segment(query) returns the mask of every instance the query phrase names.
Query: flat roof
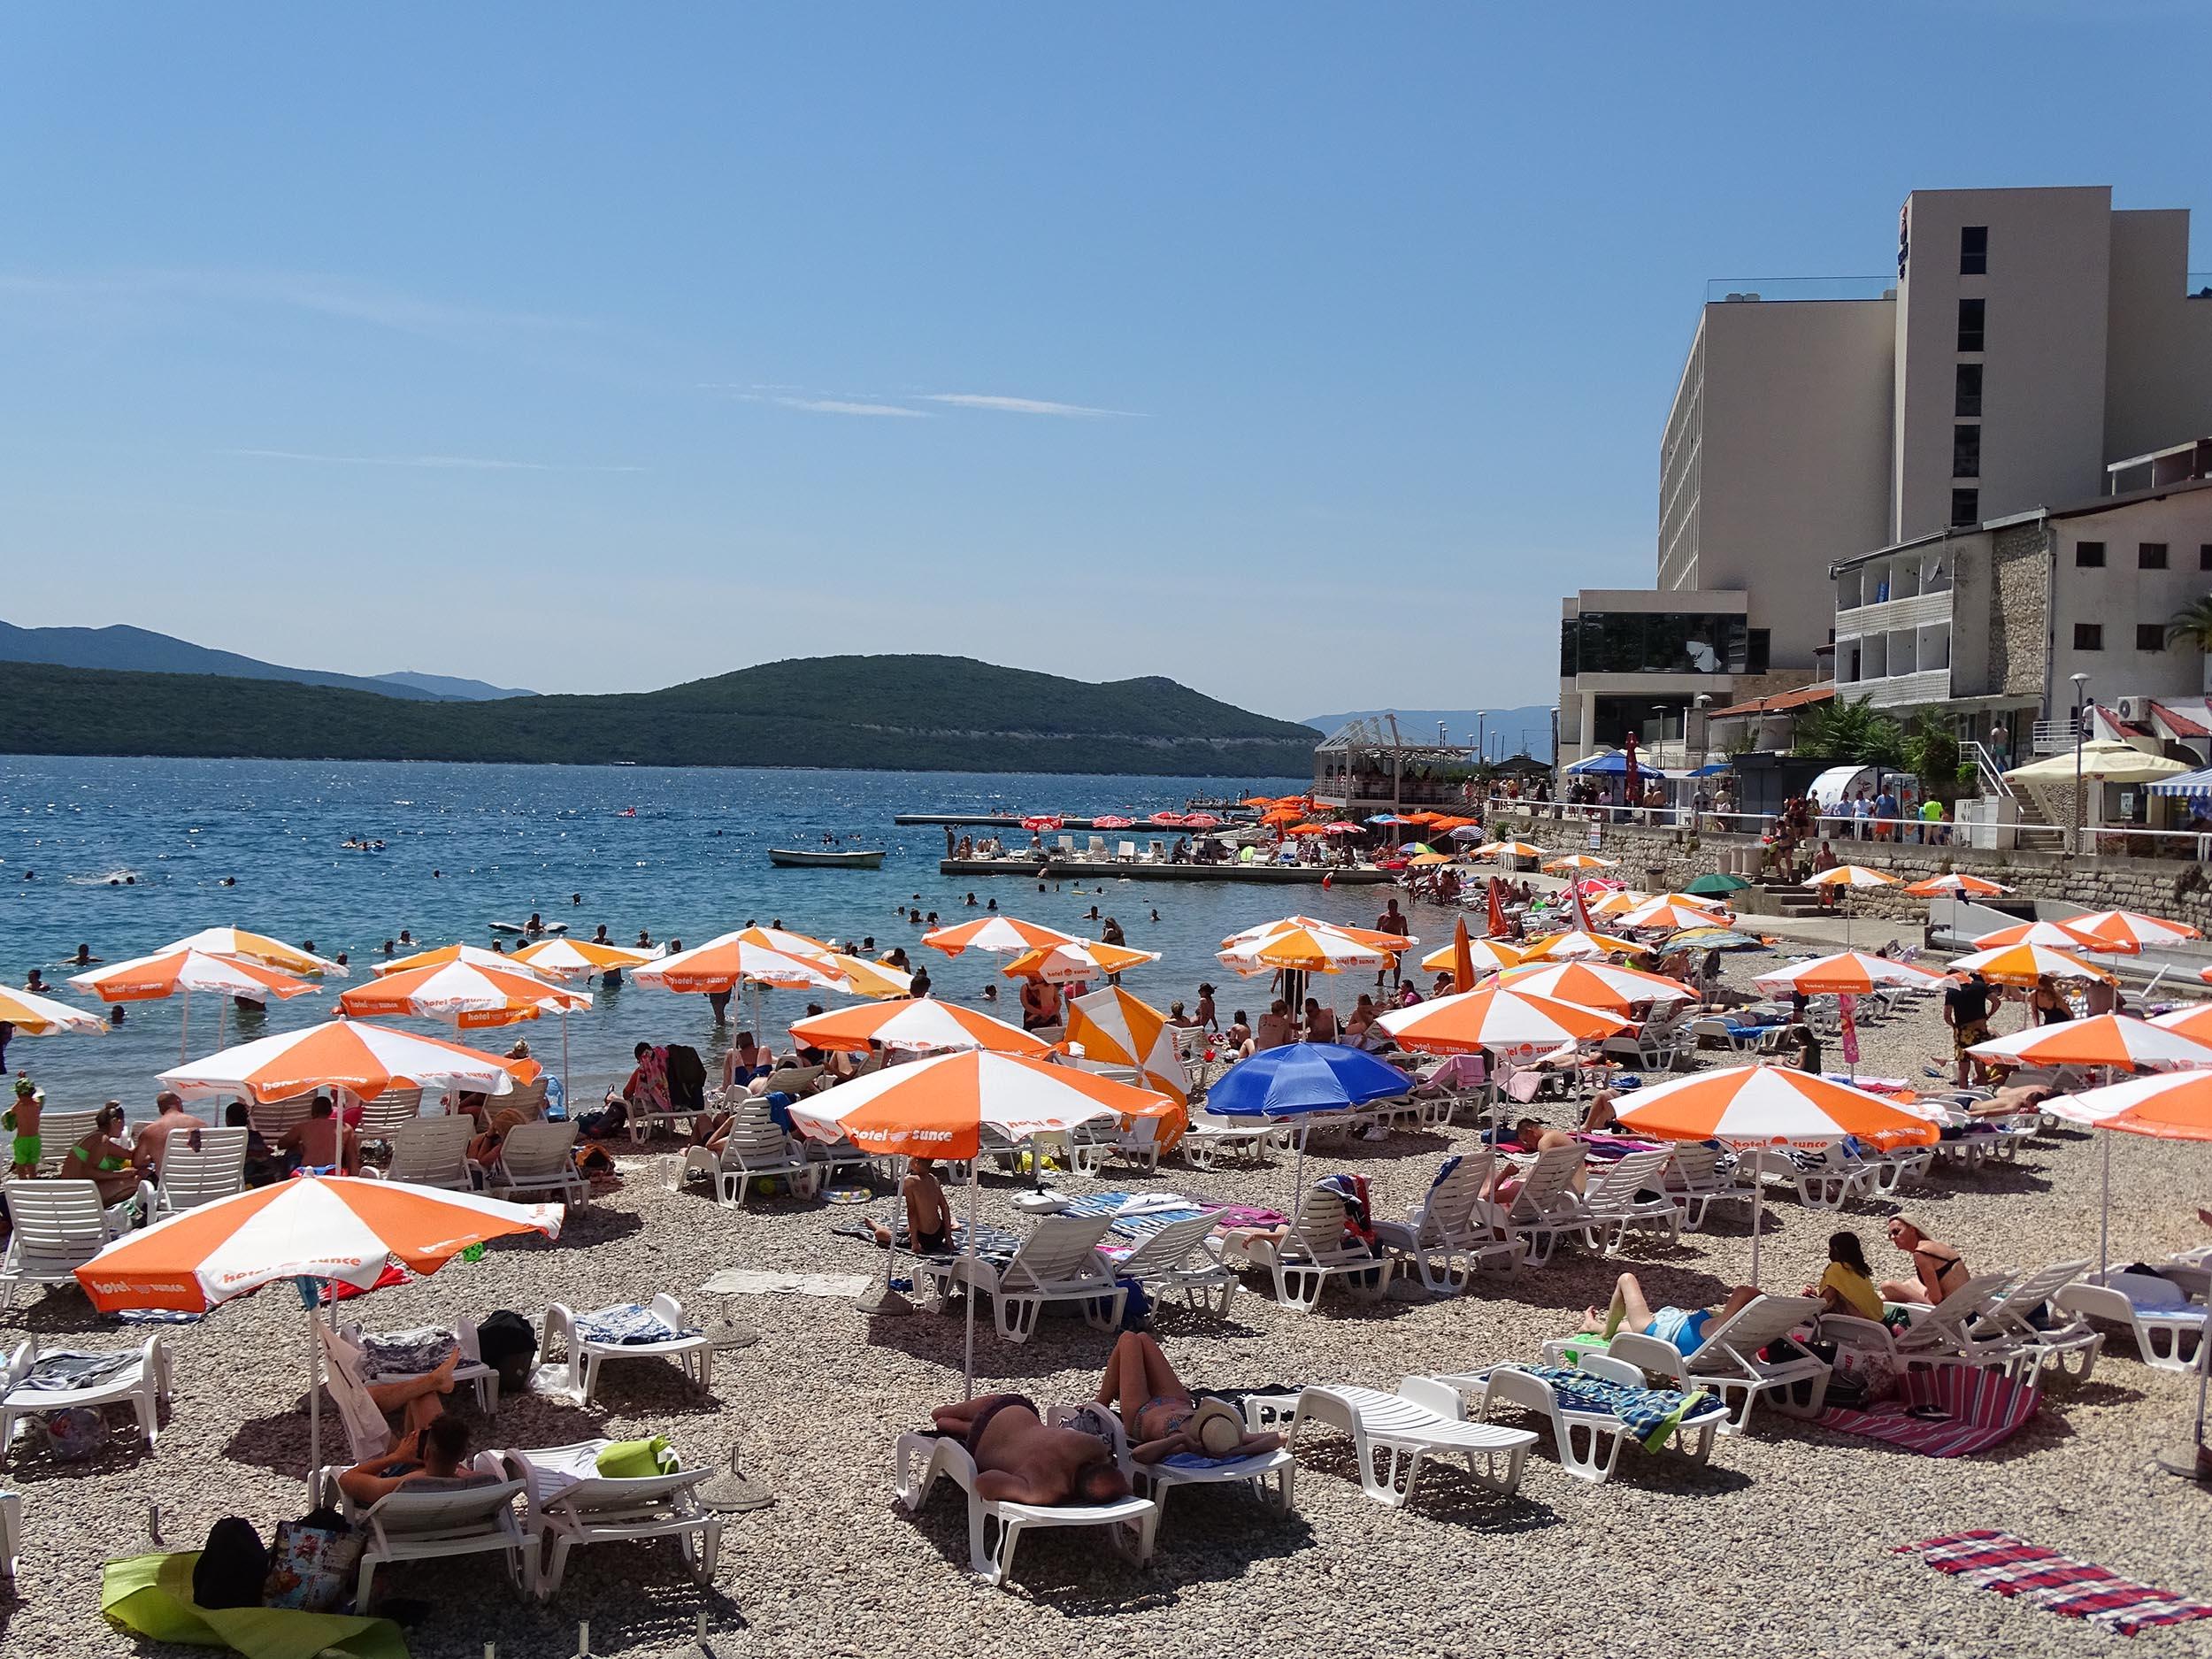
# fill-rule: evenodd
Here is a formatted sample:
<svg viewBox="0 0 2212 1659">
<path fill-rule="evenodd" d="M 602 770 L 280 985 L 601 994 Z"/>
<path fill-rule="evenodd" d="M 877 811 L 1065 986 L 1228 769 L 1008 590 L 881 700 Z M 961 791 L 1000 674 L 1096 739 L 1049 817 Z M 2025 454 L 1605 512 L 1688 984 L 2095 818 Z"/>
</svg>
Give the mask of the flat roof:
<svg viewBox="0 0 2212 1659">
<path fill-rule="evenodd" d="M 1952 526 L 1830 564 L 1831 577 L 1875 559 L 1922 547 L 2023 524 L 2085 517 L 2212 488 L 2212 479 L 2190 479 L 2115 495 L 2096 496 L 2053 507 L 2039 507 L 1967 525 Z"/>
</svg>

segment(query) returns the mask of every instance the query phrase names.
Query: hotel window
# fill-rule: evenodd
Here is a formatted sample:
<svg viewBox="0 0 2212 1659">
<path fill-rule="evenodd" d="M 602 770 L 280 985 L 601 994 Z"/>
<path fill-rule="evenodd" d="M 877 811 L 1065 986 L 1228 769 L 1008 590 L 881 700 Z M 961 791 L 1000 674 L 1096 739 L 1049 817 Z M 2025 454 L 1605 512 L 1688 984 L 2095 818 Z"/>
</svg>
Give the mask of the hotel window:
<svg viewBox="0 0 2212 1659">
<path fill-rule="evenodd" d="M 2162 571 L 2169 567 L 2169 546 L 2163 542 L 2140 542 L 2139 546 L 2139 568 L 2143 570 Z"/>
<path fill-rule="evenodd" d="M 1960 351 L 1978 353 L 1984 350 L 1985 312 L 1985 300 L 1978 297 L 1962 299 L 1959 301 L 1956 349 Z"/>
<path fill-rule="evenodd" d="M 2200 570 L 2205 572 L 2212 572 L 2212 543 L 2205 543 L 2200 545 Z"/>
<path fill-rule="evenodd" d="M 2103 568 L 2106 564 L 2106 544 L 2101 541 L 2083 541 L 2076 543 L 2074 563 L 2078 568 Z"/>
<path fill-rule="evenodd" d="M 1951 494 L 1951 523 L 1954 526 L 1971 525 L 1979 521 L 1978 490 L 1972 488 L 1955 488 Z"/>
<path fill-rule="evenodd" d="M 2136 632 L 2136 648 L 2139 652 L 2158 653 L 2165 650 L 2167 643 L 2165 624 L 2154 623 L 2138 623 Z"/>
<path fill-rule="evenodd" d="M 2102 631 L 2101 624 L 2078 623 L 2073 626 L 2073 645 L 2075 649 L 2081 651 L 2101 651 L 2102 648 Z"/>
<path fill-rule="evenodd" d="M 1980 426 L 1977 424 L 1961 424 L 1955 426 L 1952 475 L 1955 478 L 1977 478 L 1979 473 L 1980 449 Z"/>
<path fill-rule="evenodd" d="M 1982 415 L 1983 365 L 1977 363 L 1962 363 L 1955 366 L 1955 416 L 1978 418 Z"/>
<path fill-rule="evenodd" d="M 1988 230 L 1986 227 L 1962 227 L 1961 232 L 1961 247 L 1959 273 L 1962 275 L 1981 275 L 1986 273 Z"/>
</svg>

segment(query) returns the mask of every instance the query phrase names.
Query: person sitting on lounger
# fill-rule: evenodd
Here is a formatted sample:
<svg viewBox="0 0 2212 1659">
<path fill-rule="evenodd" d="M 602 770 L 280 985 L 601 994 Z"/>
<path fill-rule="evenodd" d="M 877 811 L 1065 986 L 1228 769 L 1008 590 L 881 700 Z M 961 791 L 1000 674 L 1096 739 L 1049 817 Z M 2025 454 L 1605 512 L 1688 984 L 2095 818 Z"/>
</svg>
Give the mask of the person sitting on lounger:
<svg viewBox="0 0 2212 1659">
<path fill-rule="evenodd" d="M 1609 1307 L 1602 1314 L 1594 1307 L 1586 1310 L 1582 1333 L 1601 1335 L 1609 1340 L 1624 1327 L 1670 1343 L 1686 1357 L 1702 1345 L 1706 1325 L 1716 1320 L 1725 1321 L 1762 1294 L 1755 1286 L 1738 1286 L 1717 1310 L 1684 1309 L 1665 1304 L 1655 1310 L 1647 1301 L 1635 1275 L 1625 1271 L 1619 1276 Z"/>
<path fill-rule="evenodd" d="M 1910 1282 L 1886 1282 L 1879 1286 L 1880 1294 L 1887 1303 L 1933 1305 L 1966 1283 L 1970 1276 L 1960 1250 L 1931 1239 L 1915 1225 L 1901 1217 L 1891 1219 L 1887 1230 L 1891 1241 L 1912 1258 L 1916 1277 Z"/>
<path fill-rule="evenodd" d="M 1609 1087 L 1601 1087 L 1592 1097 L 1580 1128 L 1580 1133 L 1590 1134 L 1610 1132 L 1618 1123 L 1617 1103 L 1617 1091 Z"/>
<path fill-rule="evenodd" d="M 336 1116 L 331 1096 L 318 1093 L 311 1102 L 309 1118 L 288 1129 L 279 1140 L 278 1149 L 285 1155 L 288 1169 L 356 1175 L 359 1170 L 359 1144 L 357 1133 Z"/>
<path fill-rule="evenodd" d="M 985 1501 L 1051 1505 L 1071 1502 L 1103 1506 L 1129 1495 L 1131 1488 L 1105 1442 L 1080 1430 L 1047 1427 L 1030 1397 L 1000 1393 L 934 1409 L 931 1416 L 939 1432 L 960 1440 L 977 1465 L 976 1495 Z"/>
<path fill-rule="evenodd" d="M 909 1252 L 917 1255 L 946 1254 L 952 1249 L 952 1217 L 947 1198 L 930 1158 L 913 1158 L 900 1186 L 909 1223 Z M 889 1248 L 895 1241 L 891 1227 L 871 1219 L 868 1223 L 879 1246 Z"/>
<path fill-rule="evenodd" d="M 1533 1118 L 1524 1118 L 1514 1124 L 1513 1141 L 1525 1152 L 1540 1153 L 1555 1148 L 1578 1144 L 1575 1133 L 1548 1128 Z M 1486 1184 L 1482 1197 L 1509 1207 L 1525 1183 L 1525 1172 L 1513 1166 L 1501 1163 Z M 1586 1167 L 1576 1171 L 1572 1183 L 1577 1193 L 1586 1190 Z"/>
<path fill-rule="evenodd" d="M 1861 1241 L 1855 1233 L 1846 1230 L 1832 1233 L 1828 1242 L 1828 1263 L 1817 1285 L 1807 1287 L 1801 1294 L 1820 1299 L 1828 1313 L 1847 1315 L 1880 1322 L 1885 1311 L 1882 1296 L 1872 1280 Z"/>
<path fill-rule="evenodd" d="M 124 1137 L 125 1112 L 120 1102 L 110 1101 L 97 1112 L 92 1130 L 66 1152 L 59 1171 L 61 1179 L 94 1181 L 103 1205 L 114 1205 L 135 1194 L 141 1178 L 133 1166 L 133 1148 Z"/>
<path fill-rule="evenodd" d="M 1272 1451 L 1283 1444 L 1280 1434 L 1245 1432 L 1242 1417 L 1225 1402 L 1195 1394 L 1179 1379 L 1155 1339 L 1145 1333 L 1126 1331 L 1119 1336 L 1107 1364 L 1096 1398 L 1098 1404 L 1116 1406 L 1136 1462 L 1149 1463 L 1179 1453 L 1226 1460 Z"/>
<path fill-rule="evenodd" d="M 471 1474 L 460 1467 L 468 1452 L 470 1432 L 466 1422 L 456 1417 L 440 1416 L 385 1455 L 359 1463 L 338 1475 L 339 1486 L 356 1505 L 365 1508 L 401 1488 L 447 1487 L 489 1481 L 492 1477 Z"/>
</svg>

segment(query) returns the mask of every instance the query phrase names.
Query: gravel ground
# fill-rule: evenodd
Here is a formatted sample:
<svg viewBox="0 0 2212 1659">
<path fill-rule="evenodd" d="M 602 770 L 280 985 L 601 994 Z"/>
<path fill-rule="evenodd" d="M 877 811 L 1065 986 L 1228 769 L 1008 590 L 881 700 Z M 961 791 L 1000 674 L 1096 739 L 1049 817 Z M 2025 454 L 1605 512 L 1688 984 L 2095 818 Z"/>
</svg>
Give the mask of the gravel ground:
<svg viewBox="0 0 2212 1659">
<path fill-rule="evenodd" d="M 2121 1640 L 1960 1585 L 1890 1552 L 1901 1542 L 1964 1528 L 2002 1528 L 2180 1592 L 2212 1596 L 2212 1497 L 2153 1468 L 2186 1437 L 2192 1383 L 2108 1350 L 2090 1384 L 2058 1388 L 2031 1428 L 1991 1455 L 1926 1460 L 1763 1413 L 1754 1436 L 1720 1441 L 1708 1468 L 1632 1455 L 1603 1487 L 1567 1479 L 1541 1441 L 1517 1499 L 1499 1499 L 1437 1468 L 1409 1511 L 1389 1512 L 1360 1495 L 1344 1440 L 1325 1433 L 1301 1444 L 1296 1517 L 1280 1523 L 1225 1493 L 1178 1494 L 1148 1571 L 1133 1571 L 1079 1531 L 1025 1540 L 1011 1591 L 979 1591 L 965 1579 L 964 1511 L 949 1486 L 914 1520 L 895 1511 L 888 1492 L 893 1437 L 959 1392 L 960 1323 L 949 1317 L 870 1318 L 841 1301 L 746 1297 L 731 1305 L 762 1330 L 760 1344 L 724 1362 L 706 1398 L 661 1361 L 611 1366 L 590 1413 L 536 1395 L 503 1402 L 488 1442 L 526 1446 L 659 1432 L 708 1461 L 738 1440 L 779 1492 L 775 1508 L 732 1519 L 711 1591 L 687 1580 L 668 1544 L 581 1550 L 550 1608 L 525 1607 L 477 1563 L 411 1566 L 391 1582 L 435 1609 L 409 1636 L 417 1655 L 571 1654 L 578 1618 L 590 1619 L 593 1652 L 657 1654 L 687 1642 L 696 1611 L 710 1613 L 716 1654 L 1047 1651 L 1070 1655 L 1402 1652 L 1736 1652 L 1768 1645 L 1817 1654 L 2103 1652 Z M 21 1599 L 0 1601 L 0 1635 L 10 1655 L 119 1653 L 133 1643 L 96 1615 L 99 1563 L 145 1548 L 148 1501 L 159 1500 L 170 1544 L 190 1548 L 227 1513 L 268 1524 L 297 1513 L 306 1450 L 302 1310 L 274 1290 L 173 1332 L 177 1403 L 156 1455 L 116 1453 L 82 1471 L 28 1460 L 8 1476 L 27 1502 Z M 1316 1315 L 1280 1311 L 1252 1284 L 1225 1321 L 1166 1311 L 1158 1335 L 1185 1376 L 1220 1387 L 1334 1379 L 1393 1387 L 1401 1375 L 1533 1356 L 1633 1264 L 1656 1301 L 1713 1303 L 1747 1271 L 1741 1223 L 1609 1262 L 1569 1250 L 1511 1290 L 1366 1310 L 1333 1296 Z M 763 1199 L 739 1211 L 664 1190 L 648 1156 L 553 1243 L 521 1242 L 375 1297 L 365 1316 L 382 1328 L 511 1307 L 534 1317 L 556 1296 L 582 1308 L 695 1287 L 726 1265 L 880 1271 L 880 1254 L 829 1230 L 858 1211 Z M 1909 1195 L 1909 1213 L 1978 1263 L 2030 1264 L 2095 1246 L 2099 1169 L 2091 1141 L 2059 1134 L 2004 1164 Z M 2193 1210 L 2212 1196 L 2206 1148 L 2123 1139 L 2114 1150 L 2115 1257 L 2152 1256 L 2204 1240 Z M 979 1388 L 1018 1387 L 1045 1402 L 1089 1397 L 1109 1341 L 1071 1317 L 1053 1317 L 1025 1348 L 978 1334 Z M 1308 1168 L 1364 1172 L 1385 1213 L 1403 1212 L 1445 1151 L 1474 1139 L 1463 1128 L 1323 1153 Z M 1791 1290 L 1816 1277 L 1833 1221 L 1782 1202 L 1768 1209 L 1767 1282 Z M 1862 1071 L 1913 1074 L 1945 1044 L 1933 1010 L 1867 1032 Z M 50 1340 L 119 1338 L 71 1293 L 20 1306 L 0 1324 Z M 1209 1173 L 1164 1171 L 1158 1186 L 1253 1202 L 1287 1198 L 1285 1164 Z M 1880 1233 L 1884 1208 L 1849 1212 L 1880 1273 L 1901 1270 Z M 2161 1651 L 2212 1654 L 2211 1621 L 2155 1635 Z M 986 1179 L 985 1217 L 1018 1226 L 1011 1182 Z"/>
</svg>

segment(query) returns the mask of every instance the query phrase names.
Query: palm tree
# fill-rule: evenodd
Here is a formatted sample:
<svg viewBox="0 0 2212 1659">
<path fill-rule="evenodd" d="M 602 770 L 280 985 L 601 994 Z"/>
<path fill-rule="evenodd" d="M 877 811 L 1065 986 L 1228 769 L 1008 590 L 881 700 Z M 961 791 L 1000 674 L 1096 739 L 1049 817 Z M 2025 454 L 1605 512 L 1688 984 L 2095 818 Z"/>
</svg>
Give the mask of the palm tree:
<svg viewBox="0 0 2212 1659">
<path fill-rule="evenodd" d="M 2166 631 L 2166 642 L 2170 645 L 2185 641 L 2200 651 L 2212 651 L 2212 595 L 2208 595 L 2178 610 L 2169 621 Z"/>
</svg>

